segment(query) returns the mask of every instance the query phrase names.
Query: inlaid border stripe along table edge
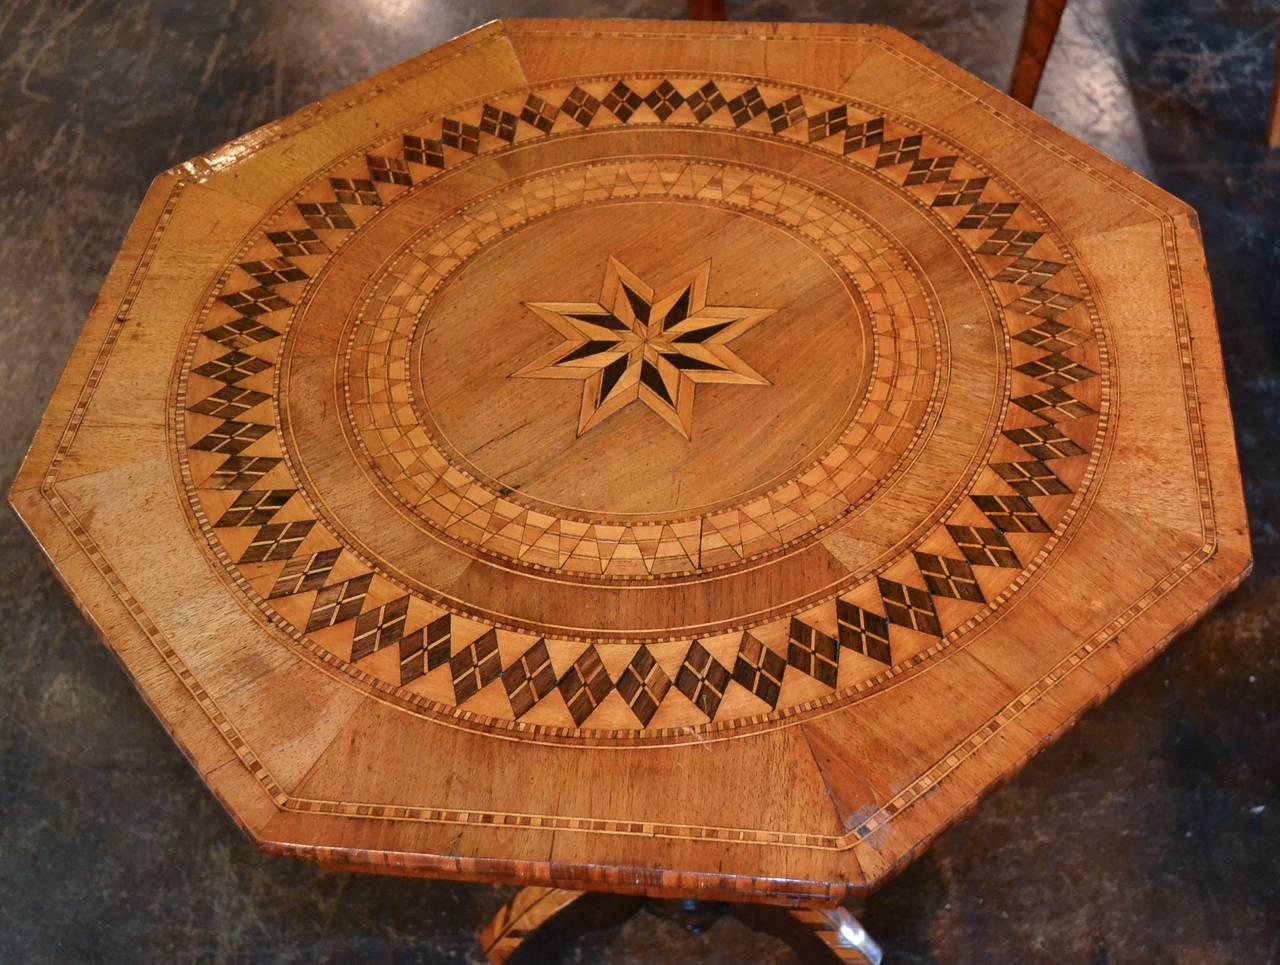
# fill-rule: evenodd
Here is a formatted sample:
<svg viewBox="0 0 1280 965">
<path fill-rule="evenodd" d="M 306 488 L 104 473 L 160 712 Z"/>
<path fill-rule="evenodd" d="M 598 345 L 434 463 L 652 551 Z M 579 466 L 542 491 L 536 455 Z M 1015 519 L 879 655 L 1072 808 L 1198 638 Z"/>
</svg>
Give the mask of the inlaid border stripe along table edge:
<svg viewBox="0 0 1280 965">
<path fill-rule="evenodd" d="M 323 804 L 320 804 L 321 808 L 323 808 Z M 316 804 L 319 804 L 319 802 L 316 802 Z"/>
<path fill-rule="evenodd" d="M 130 294 L 128 290 L 122 294 L 121 304 L 112 317 L 105 319 L 100 313 L 91 318 L 90 326 L 106 326 L 100 350 L 85 381 L 80 402 L 70 414 L 50 414 L 42 427 L 32 454 L 14 486 L 13 497 L 16 504 L 25 511 L 30 511 L 33 502 L 28 498 L 33 480 L 39 469 L 36 459 L 48 458 L 48 467 L 40 486 L 41 496 L 56 513 L 68 530 L 79 541 L 81 549 L 101 574 L 104 585 L 110 588 L 127 607 L 130 599 L 127 589 L 114 577 L 109 564 L 88 538 L 87 533 L 69 512 L 58 496 L 55 484 L 59 465 L 68 448 L 95 385 L 95 380 L 109 357 L 121 328 L 127 320 Z M 1216 534 L 1211 518 L 1207 516 L 1208 526 L 1205 546 L 1180 568 L 1185 570 L 1184 575 L 1213 556 Z M 220 731 L 246 767 L 252 773 L 257 771 L 260 779 L 267 780 L 253 758 L 251 753 L 228 729 L 224 728 Z M 1115 637 L 1108 632 L 1121 629 L 1113 623 L 1101 629 L 1097 638 L 1083 645 L 1076 655 L 1082 662 Z M 147 260 L 158 238 L 159 231 L 163 230 L 164 216 L 173 209 L 170 205 L 157 220 L 157 229 L 152 236 L 152 243 L 140 259 L 137 271 L 133 274 L 134 286 L 129 290 L 135 290 L 146 268 Z M 148 636 L 162 654 L 163 642 L 151 636 L 154 629 L 145 614 L 130 608 L 129 614 L 143 634 Z M 69 365 L 63 380 L 71 384 L 79 384 L 78 376 L 84 365 L 88 351 L 87 346 L 83 353 L 79 352 Z M 1185 347 L 1184 378 L 1188 378 L 1188 387 L 1193 390 L 1194 370 L 1197 358 L 1191 351 L 1191 340 L 1188 334 Z M 1062 663 L 1041 682 L 1051 687 L 1060 682 L 1079 665 L 1078 661 L 1065 668 Z M 62 443 L 51 457 L 48 453 L 51 437 L 64 416 L 66 420 Z M 1199 613 L 1190 613 L 1186 619 L 1153 645 L 1148 652 L 1148 656 L 1155 654 L 1172 635 L 1188 621 L 1193 619 Z M 1167 243 L 1175 250 L 1177 241 L 1175 219 L 1164 217 Z M 322 850 L 303 845 L 278 844 L 267 847 L 280 850 L 294 850 L 319 854 Z M 468 873 L 465 869 L 466 858 L 456 862 L 457 868 L 448 868 L 448 862 L 443 861 L 436 867 L 442 871 Z M 1209 359 L 1199 358 L 1199 366 L 1213 368 L 1218 361 L 1210 339 Z M 1018 714 L 1030 707 L 1036 701 L 1025 702 L 1022 696 L 1005 710 L 1014 709 Z M 1176 584 L 1176 580 L 1165 579 L 1160 586 L 1153 588 L 1153 592 L 1169 592 Z M 1238 579 L 1244 577 L 1247 550 L 1234 554 L 1240 563 Z M 218 727 L 221 716 L 217 709 L 205 707 L 211 722 Z M 958 745 L 961 749 L 972 745 L 971 753 L 975 752 L 983 741 L 973 744 L 974 740 L 979 734 Z M 554 873 L 556 867 L 554 863 L 547 863 L 548 880 L 559 880 L 559 876 Z M 103 292 L 106 297 L 115 280 L 118 289 L 121 279 L 115 279 L 116 269 Z M 373 860 L 375 856 L 373 852 L 358 852 L 361 856 L 358 860 L 362 863 Z M 60 566 L 76 565 L 70 554 L 61 556 Z M 180 181 L 174 185 L 171 202 L 175 199 L 185 182 Z M 1058 724 L 1059 731 L 1069 725 L 1075 715 L 1070 715 Z M 292 802 L 287 803 L 280 801 L 278 789 L 272 796 L 279 806 L 289 807 Z M 1210 481 L 1208 467 L 1202 465 L 1202 475 L 1206 484 Z M 174 664 L 173 672 L 181 676 L 184 669 Z M 188 754 L 194 758 L 205 752 L 188 750 Z M 1199 441 L 1199 455 L 1204 455 L 1204 442 Z M 50 549 L 65 551 L 67 547 L 55 547 L 50 542 Z M 1146 601 L 1146 607 L 1158 599 L 1157 595 Z M 947 755 L 939 763 L 944 765 L 953 755 Z M 896 808 L 894 814 L 902 814 L 902 808 Z M 200 769 L 203 762 L 196 760 L 196 766 Z M 1127 673 L 1137 669 L 1136 665 L 1129 668 Z M 1209 504 L 1207 511 L 1211 514 L 1213 507 Z M 1144 606 L 1132 615 L 1138 616 Z M 951 767 L 958 767 L 962 762 L 958 761 Z M 1084 709 L 1082 706 L 1076 711 L 1076 715 Z M 323 849 L 338 854 L 344 852 Z M 406 870 L 411 866 L 412 861 L 406 864 Z M 150 207 L 154 208 L 154 203 L 149 200 Z M 910 801 L 904 801 L 902 807 L 906 806 Z M 1023 762 L 1029 753 L 1020 758 Z M 129 667 L 136 674 L 137 668 Z M 1238 492 L 1230 494 L 1238 497 Z M 934 833 L 942 829 L 936 828 Z"/>
</svg>

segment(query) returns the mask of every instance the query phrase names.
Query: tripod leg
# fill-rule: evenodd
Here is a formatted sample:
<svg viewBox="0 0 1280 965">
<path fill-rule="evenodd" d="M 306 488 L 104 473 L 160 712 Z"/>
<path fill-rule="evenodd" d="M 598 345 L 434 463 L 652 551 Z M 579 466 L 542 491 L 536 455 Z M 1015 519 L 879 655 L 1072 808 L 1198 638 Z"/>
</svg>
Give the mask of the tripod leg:
<svg viewBox="0 0 1280 965">
<path fill-rule="evenodd" d="M 845 908 L 807 908 L 791 909 L 775 906 L 741 904 L 730 906 L 730 912 L 750 928 L 774 935 L 790 945 L 803 962 L 826 965 L 833 962 L 842 962 L 854 965 L 880 965 L 882 958 L 881 949 L 852 914 Z"/>
<path fill-rule="evenodd" d="M 500 965 L 508 960 L 543 961 L 557 949 L 586 933 L 616 926 L 631 917 L 645 903 L 642 897 L 601 892 L 588 892 L 539 886 L 524 888 L 498 912 L 477 937 L 482 950 L 493 965 Z"/>
<path fill-rule="evenodd" d="M 479 935 L 479 942 L 483 951 L 493 965 L 501 965 L 525 940 L 531 933 L 553 916 L 584 895 L 584 892 L 546 887 L 525 887 L 510 902 L 502 907 Z"/>
</svg>

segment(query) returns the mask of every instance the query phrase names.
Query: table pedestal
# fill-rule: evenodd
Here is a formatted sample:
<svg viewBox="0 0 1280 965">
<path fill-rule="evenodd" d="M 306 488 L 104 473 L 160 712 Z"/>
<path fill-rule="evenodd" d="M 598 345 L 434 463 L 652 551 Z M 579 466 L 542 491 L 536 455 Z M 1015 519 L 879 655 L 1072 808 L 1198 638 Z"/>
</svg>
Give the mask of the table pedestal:
<svg viewBox="0 0 1280 965">
<path fill-rule="evenodd" d="M 621 923 L 643 907 L 660 916 L 675 919 L 693 934 L 704 930 L 723 914 L 731 914 L 754 930 L 766 932 L 784 940 L 807 961 L 828 963 L 834 961 L 879 965 L 883 953 L 852 913 L 843 907 L 796 909 L 765 905 L 688 901 L 660 901 L 641 897 L 543 887 L 526 887 L 496 913 L 477 938 L 492 965 L 501 965 L 522 949 L 531 952 L 534 943 L 554 948 L 575 935 Z"/>
</svg>

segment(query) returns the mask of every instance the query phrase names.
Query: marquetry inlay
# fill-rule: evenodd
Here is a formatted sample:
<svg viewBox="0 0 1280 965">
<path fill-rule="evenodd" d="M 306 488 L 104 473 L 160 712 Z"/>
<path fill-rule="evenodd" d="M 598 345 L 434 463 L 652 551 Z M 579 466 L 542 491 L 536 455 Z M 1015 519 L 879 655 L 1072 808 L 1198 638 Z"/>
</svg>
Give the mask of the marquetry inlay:
<svg viewBox="0 0 1280 965">
<path fill-rule="evenodd" d="M 635 401 L 644 405 L 688 439 L 694 414 L 694 393 L 697 383 L 769 384 L 733 351 L 728 343 L 770 315 L 771 310 L 707 305 L 710 260 L 659 292 L 610 256 L 598 298 L 591 302 L 527 303 L 527 307 L 564 337 L 564 342 L 512 375 L 516 377 L 579 381 L 584 383 L 577 430 L 580 435 Z"/>
<path fill-rule="evenodd" d="M 900 35 L 876 27 L 521 21 L 493 24 L 161 175 L 147 195 L 14 486 L 13 501 L 76 597 L 205 778 L 264 847 L 366 868 L 669 893 L 829 902 L 881 880 L 1168 642 L 1247 572 L 1250 550 L 1197 221 L 1186 207 Z"/>
<path fill-rule="evenodd" d="M 323 172 L 263 225 L 212 304 L 182 382 L 190 478 L 221 559 L 246 595 L 296 638 L 434 710 L 457 707 L 471 718 L 580 731 L 663 735 L 689 727 L 774 719 L 887 682 L 999 611 L 1051 549 L 1091 481 L 1091 456 L 1106 425 L 1108 360 L 1086 282 L 1035 207 L 975 158 L 905 120 L 822 94 L 714 76 L 622 77 L 528 90 L 451 110 Z M 764 134 L 786 135 L 775 150 L 831 169 L 823 178 L 731 159 Z M 464 204 L 445 200 L 476 159 L 510 154 L 504 178 Z M 577 131 L 617 141 L 613 153 L 582 159 Z M 386 500 L 345 499 L 358 478 L 373 479 Z M 342 278 L 367 263 L 371 278 L 352 301 Z M 343 402 L 336 414 L 314 404 L 336 380 Z M 440 579 L 465 559 L 466 596 Z M 335 459 L 334 415 L 355 445 Z M 909 492 L 921 515 L 900 509 Z"/>
</svg>

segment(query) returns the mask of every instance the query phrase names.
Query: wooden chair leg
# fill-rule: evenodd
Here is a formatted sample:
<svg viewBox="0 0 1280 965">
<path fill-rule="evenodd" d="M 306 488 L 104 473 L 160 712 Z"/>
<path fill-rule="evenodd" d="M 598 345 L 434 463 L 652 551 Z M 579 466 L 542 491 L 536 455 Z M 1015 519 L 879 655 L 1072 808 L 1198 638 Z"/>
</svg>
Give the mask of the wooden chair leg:
<svg viewBox="0 0 1280 965">
<path fill-rule="evenodd" d="M 1067 0 L 1028 0 L 1022 35 L 1010 87 L 1011 96 L 1029 108 L 1034 102 L 1046 62 L 1052 49 Z"/>
<path fill-rule="evenodd" d="M 1280 147 L 1280 31 L 1277 36 L 1276 69 L 1275 79 L 1273 83 L 1271 109 L 1267 137 L 1268 146 L 1273 148 Z"/>
<path fill-rule="evenodd" d="M 502 965 L 531 934 L 552 917 L 583 896 L 585 892 L 547 887 L 525 887 L 508 904 L 503 906 L 480 934 L 478 939 L 484 953 L 493 965 Z"/>
<path fill-rule="evenodd" d="M 726 16 L 725 0 L 688 0 L 688 15 L 691 20 L 724 20 Z"/>
</svg>

